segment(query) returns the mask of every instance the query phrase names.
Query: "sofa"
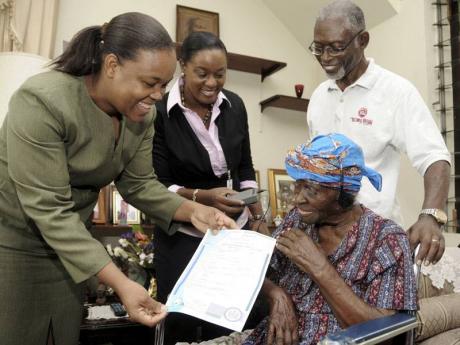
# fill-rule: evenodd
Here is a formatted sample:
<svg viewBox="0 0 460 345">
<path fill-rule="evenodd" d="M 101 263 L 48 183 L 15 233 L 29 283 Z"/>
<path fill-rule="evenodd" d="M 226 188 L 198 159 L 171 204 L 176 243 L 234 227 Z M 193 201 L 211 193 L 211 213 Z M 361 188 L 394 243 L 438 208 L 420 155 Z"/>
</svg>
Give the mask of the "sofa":
<svg viewBox="0 0 460 345">
<path fill-rule="evenodd" d="M 456 234 L 457 242 L 450 243 L 446 241 L 451 246 L 447 246 L 445 253 L 439 263 L 433 266 L 422 267 L 422 275 L 419 284 L 419 299 L 420 309 L 417 314 L 418 326 L 416 330 L 416 343 L 422 345 L 449 345 L 460 344 L 460 248 L 456 246 L 460 245 L 460 234 Z"/>
</svg>

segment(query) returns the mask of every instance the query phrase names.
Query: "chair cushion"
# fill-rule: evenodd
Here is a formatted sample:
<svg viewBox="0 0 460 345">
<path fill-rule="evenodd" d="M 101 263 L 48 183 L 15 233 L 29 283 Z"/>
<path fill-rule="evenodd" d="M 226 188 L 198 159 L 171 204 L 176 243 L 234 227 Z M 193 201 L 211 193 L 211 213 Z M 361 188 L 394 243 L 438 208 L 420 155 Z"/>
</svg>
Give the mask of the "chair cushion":
<svg viewBox="0 0 460 345">
<path fill-rule="evenodd" d="M 432 337 L 417 344 L 420 345 L 460 345 L 460 328 L 456 328 Z"/>
<path fill-rule="evenodd" d="M 417 317 L 419 324 L 416 333 L 416 340 L 419 341 L 452 329 L 460 328 L 460 293 L 446 295 L 422 299 L 419 301 L 420 305 L 420 309 L 417 313 Z M 443 341 L 436 344 L 445 344 Z"/>
</svg>

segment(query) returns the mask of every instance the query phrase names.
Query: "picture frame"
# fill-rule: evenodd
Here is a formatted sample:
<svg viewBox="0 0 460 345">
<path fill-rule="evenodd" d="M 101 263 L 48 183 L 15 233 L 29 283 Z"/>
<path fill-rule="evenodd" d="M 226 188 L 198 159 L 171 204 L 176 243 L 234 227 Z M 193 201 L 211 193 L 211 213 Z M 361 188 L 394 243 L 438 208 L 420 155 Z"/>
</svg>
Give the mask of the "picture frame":
<svg viewBox="0 0 460 345">
<path fill-rule="evenodd" d="M 199 31 L 203 31 L 210 32 L 219 37 L 219 14 L 215 12 L 208 11 L 184 6 L 176 5 L 176 41 L 181 42 L 192 32 Z"/>
<path fill-rule="evenodd" d="M 123 225 L 130 224 L 140 224 L 140 211 L 130 205 L 125 201 L 123 199 L 117 189 L 112 190 L 112 196 L 113 224 Z M 126 221 L 123 219 L 126 218 Z"/>
<path fill-rule="evenodd" d="M 99 192 L 98 199 L 96 204 L 93 210 L 92 222 L 95 224 L 106 224 L 108 220 L 107 213 L 107 187 L 103 187 Z"/>
<path fill-rule="evenodd" d="M 272 216 L 274 217 L 278 215 L 282 217 L 286 215 L 293 206 L 294 188 L 294 184 L 295 180 L 290 177 L 284 169 L 268 169 L 268 186 Z"/>
</svg>

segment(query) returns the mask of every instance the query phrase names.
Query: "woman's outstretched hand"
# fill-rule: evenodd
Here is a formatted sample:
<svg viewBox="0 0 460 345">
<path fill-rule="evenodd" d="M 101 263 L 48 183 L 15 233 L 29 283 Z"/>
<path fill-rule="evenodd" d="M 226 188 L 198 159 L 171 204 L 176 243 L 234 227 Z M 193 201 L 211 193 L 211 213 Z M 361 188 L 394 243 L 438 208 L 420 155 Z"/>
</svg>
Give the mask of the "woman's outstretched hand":
<svg viewBox="0 0 460 345">
<path fill-rule="evenodd" d="M 238 227 L 234 220 L 225 215 L 224 213 L 215 208 L 202 205 L 195 203 L 195 207 L 191 215 L 191 221 L 194 226 L 199 230 L 205 233 L 207 229 L 218 230 L 225 228 L 230 229 L 238 229 Z"/>
<path fill-rule="evenodd" d="M 167 314 L 167 310 L 165 306 L 151 298 L 146 290 L 142 286 L 126 277 L 116 266 L 113 262 L 110 262 L 100 270 L 97 276 L 101 282 L 113 288 L 115 292 L 121 300 L 126 309 L 130 319 L 150 327 L 152 327 L 165 318 Z"/>
<path fill-rule="evenodd" d="M 132 283 L 127 283 L 126 289 L 127 293 L 123 293 L 117 292 L 128 313 L 130 320 L 140 323 L 149 327 L 153 327 L 164 318 L 166 317 L 167 313 L 166 306 L 150 297 L 147 291 L 140 285 L 132 280 Z"/>
</svg>

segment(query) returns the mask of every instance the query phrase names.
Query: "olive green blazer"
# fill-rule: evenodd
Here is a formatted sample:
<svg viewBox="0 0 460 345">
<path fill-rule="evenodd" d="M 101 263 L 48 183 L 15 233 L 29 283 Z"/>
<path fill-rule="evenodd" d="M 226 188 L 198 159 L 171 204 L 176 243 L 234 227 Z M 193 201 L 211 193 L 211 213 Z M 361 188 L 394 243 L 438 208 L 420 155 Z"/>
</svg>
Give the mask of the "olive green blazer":
<svg viewBox="0 0 460 345">
<path fill-rule="evenodd" d="M 152 167 L 152 148 L 154 107 L 142 123 L 133 123 L 123 116 L 119 140 L 115 142 L 112 119 L 97 107 L 89 96 L 82 77 L 76 77 L 55 71 L 38 74 L 26 81 L 12 97 L 7 115 L 0 131 L 0 245 L 34 255 L 57 255 L 75 282 L 80 282 L 95 274 L 109 262 L 110 258 L 101 244 L 91 236 L 85 225 L 88 221 L 97 199 L 100 188 L 115 180 L 116 187 L 127 202 L 153 218 L 158 226 L 167 230 L 176 210 L 184 199 L 166 189 L 157 179 Z"/>
</svg>

